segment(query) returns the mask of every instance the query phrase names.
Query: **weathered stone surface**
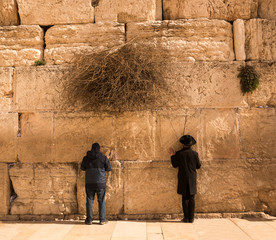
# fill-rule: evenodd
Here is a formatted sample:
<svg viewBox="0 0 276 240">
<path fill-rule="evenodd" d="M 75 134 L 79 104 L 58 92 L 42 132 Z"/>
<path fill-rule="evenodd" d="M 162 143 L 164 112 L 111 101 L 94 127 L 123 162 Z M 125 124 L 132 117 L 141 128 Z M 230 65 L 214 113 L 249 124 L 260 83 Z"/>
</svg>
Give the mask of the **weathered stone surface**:
<svg viewBox="0 0 276 240">
<path fill-rule="evenodd" d="M 198 193 L 196 196 L 196 210 L 199 212 L 232 212 L 261 211 L 265 211 L 269 213 L 275 212 L 275 193 L 276 179 L 270 176 L 275 176 L 276 170 L 275 160 L 261 160 L 253 159 L 251 160 L 224 160 L 204 161 L 201 168 L 198 172 Z"/>
<path fill-rule="evenodd" d="M 260 18 L 268 19 L 272 19 L 276 20 L 276 1 L 274 0 L 259 0 L 258 5 L 258 14 Z"/>
<path fill-rule="evenodd" d="M 162 20 L 162 5 L 161 0 L 145 0 L 141 1 L 131 0 L 101 0 L 99 1 L 95 0 L 91 2 L 94 2 L 95 10 L 95 22 L 102 21 L 128 22 L 152 21 L 155 20 Z"/>
<path fill-rule="evenodd" d="M 276 41 L 276 20 L 252 19 L 245 22 L 245 34 L 246 38 L 245 45 L 246 56 L 247 60 L 256 60 L 271 61 L 276 60 L 276 47 L 275 49 Z"/>
<path fill-rule="evenodd" d="M 0 15 L 0 26 L 18 25 L 19 21 L 18 19 L 17 4 L 16 0 L 0 0 L 0 10 L 1 8 Z"/>
<path fill-rule="evenodd" d="M 265 106 L 276 107 L 276 80 L 275 76 L 276 70 L 276 63 L 274 62 L 266 63 L 268 62 L 259 63 L 261 62 L 247 62 L 249 66 L 250 65 L 254 67 L 254 68 L 260 75 L 259 85 L 257 89 L 251 94 L 252 93 L 247 94 L 247 101 L 249 105 L 254 107 Z"/>
<path fill-rule="evenodd" d="M 0 66 L 12 66 L 29 65 L 33 65 L 36 60 L 42 60 L 43 56 L 43 44 L 44 44 L 43 40 L 44 34 L 42 29 L 38 26 L 32 25 L 34 26 L 29 26 L 19 25 L 21 26 L 16 26 L 0 27 Z"/>
<path fill-rule="evenodd" d="M 154 131 L 153 127 L 154 123 L 154 117 L 151 113 L 145 112 L 139 113 L 126 113 L 118 116 L 115 121 L 116 141 L 116 160 L 154 160 Z"/>
<path fill-rule="evenodd" d="M 172 168 L 170 161 L 161 162 L 126 162 L 124 165 L 124 209 L 126 214 L 141 214 L 148 213 L 146 214 L 159 213 L 182 213 L 181 196 L 176 193 L 177 187 L 177 170 Z"/>
<path fill-rule="evenodd" d="M 190 134 L 196 139 L 197 143 L 193 148 L 194 150 L 198 151 L 199 155 L 202 156 L 202 135 L 201 110 L 185 110 L 181 111 L 174 112 L 172 111 L 168 112 L 164 111 L 165 112 L 160 112 L 157 116 L 156 136 L 155 153 L 155 160 L 166 160 L 171 159 L 167 150 L 171 147 L 176 151 L 181 149 L 183 145 L 179 141 L 180 137 L 185 134 Z"/>
<path fill-rule="evenodd" d="M 125 40 L 125 33 L 124 25 L 117 23 L 107 22 L 105 23 L 90 24 L 68 25 L 64 25 L 51 27 L 46 33 L 45 39 L 46 39 L 45 59 L 47 63 L 52 64 L 57 64 L 68 63 L 72 61 L 76 54 L 86 53 L 93 51 L 102 50 L 123 44 Z"/>
<path fill-rule="evenodd" d="M 166 73 L 166 81 L 169 87 L 169 94 L 165 94 L 162 96 L 161 107 L 169 107 L 173 109 L 181 109 L 189 107 L 214 108 L 225 108 L 242 107 L 247 106 L 246 99 L 242 94 L 240 87 L 240 80 L 237 76 L 239 71 L 238 70 L 241 65 L 241 62 L 211 62 L 213 63 L 205 62 L 199 62 L 195 61 L 194 63 L 190 62 L 172 62 Z"/>
<path fill-rule="evenodd" d="M 107 148 L 112 151 L 113 151 L 115 145 L 114 140 L 114 134 L 115 130 L 114 125 L 114 121 L 113 117 L 106 115 L 99 116 L 89 113 L 85 114 L 67 113 L 54 114 L 54 120 L 55 124 L 54 128 L 55 140 L 55 162 L 81 162 L 87 151 L 91 149 L 92 143 L 97 142 L 101 145 L 103 150 Z"/>
<path fill-rule="evenodd" d="M 241 148 L 241 154 L 242 158 L 252 158 L 271 159 L 276 157 L 276 117 L 275 108 L 254 108 L 250 109 L 239 109 L 239 124 L 240 128 Z"/>
<path fill-rule="evenodd" d="M 73 0 L 75 1 L 67 0 L 38 0 L 34 1 L 22 0 L 18 0 L 19 16 L 20 14 L 21 24 L 30 25 L 36 24 L 43 25 L 67 24 L 76 23 L 88 23 L 94 21 L 94 9 L 91 5 L 91 0 Z"/>
<path fill-rule="evenodd" d="M 0 182 L 0 214 L 8 214 L 10 199 L 11 192 L 10 191 L 10 181 L 8 173 L 8 164 L 6 164 L 0 163 L 0 177 L 1 175 Z"/>
<path fill-rule="evenodd" d="M 233 45 L 232 26 L 230 23 L 220 20 L 215 20 L 202 19 L 198 20 L 188 20 L 166 21 L 143 22 L 137 23 L 127 23 L 127 41 L 134 39 L 139 42 L 150 44 L 168 53 L 171 57 L 175 58 L 179 61 L 183 60 L 186 61 L 196 60 L 213 61 L 230 61 L 234 59 Z"/>
<path fill-rule="evenodd" d="M 18 154 L 20 162 L 51 162 L 53 158 L 53 113 L 22 113 L 20 119 L 21 132 L 21 136 L 18 140 Z"/>
<path fill-rule="evenodd" d="M 16 86 L 15 95 L 15 101 L 16 107 L 18 111 L 41 110 L 58 109 L 62 108 L 61 96 L 62 94 L 62 77 L 66 69 L 60 66 L 42 66 L 38 67 L 21 67 L 15 68 L 15 74 L 14 78 Z"/>
<path fill-rule="evenodd" d="M 107 180 L 106 197 L 106 215 L 118 214 L 122 213 L 123 203 L 123 179 L 121 165 L 118 161 L 111 161 L 112 171 L 106 173 Z M 86 204 L 85 181 L 85 171 L 79 171 L 78 181 L 77 186 L 78 210 L 79 214 L 86 214 Z M 93 213 L 96 220 L 98 217 L 98 207 L 97 198 L 95 197 L 93 208 Z"/>
<path fill-rule="evenodd" d="M 239 158 L 239 132 L 237 119 L 237 115 L 235 110 L 229 109 L 202 109 L 203 135 L 203 155 L 202 153 L 204 159 L 235 159 Z"/>
<path fill-rule="evenodd" d="M 77 213 L 76 185 L 77 177 L 77 170 L 75 164 L 16 164 L 9 171 L 14 189 L 18 196 L 12 205 L 11 214 L 68 214 Z"/>
<path fill-rule="evenodd" d="M 236 60 L 243 61 L 246 59 L 245 50 L 245 28 L 244 21 L 240 19 L 238 19 L 233 23 L 234 41 L 234 48 L 235 52 Z"/>
<path fill-rule="evenodd" d="M 248 19 L 257 16 L 257 7 L 258 3 L 257 0 L 247 0 L 243 1 L 235 0 L 225 0 L 227 1 L 219 0 L 187 0 L 183 1 L 175 0 L 163 0 L 163 11 L 164 19 L 168 20 L 172 20 L 184 18 L 188 19 L 193 18 L 207 18 L 222 19 L 232 21 L 238 19 Z"/>
<path fill-rule="evenodd" d="M 11 68 L 0 68 L 0 108 L 2 111 L 5 110 L 11 110 L 12 106 L 13 90 L 12 84 L 13 82 L 13 69 Z"/>
<path fill-rule="evenodd" d="M 18 128 L 18 115 L 15 113 L 0 113 L 0 133 L 1 131 L 0 140 L 0 153 L 1 151 L 0 158 L 0 162 L 14 162 L 16 159 L 16 140 Z"/>
</svg>

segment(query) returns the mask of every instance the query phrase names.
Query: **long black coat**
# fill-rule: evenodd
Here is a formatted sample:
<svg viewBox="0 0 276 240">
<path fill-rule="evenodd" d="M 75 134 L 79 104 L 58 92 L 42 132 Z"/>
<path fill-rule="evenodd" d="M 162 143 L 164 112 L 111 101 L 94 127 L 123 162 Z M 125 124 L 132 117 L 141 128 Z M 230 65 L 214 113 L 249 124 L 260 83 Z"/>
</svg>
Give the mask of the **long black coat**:
<svg viewBox="0 0 276 240">
<path fill-rule="evenodd" d="M 201 166 L 200 159 L 199 161 L 198 153 L 194 151 L 190 148 L 183 148 L 182 150 L 178 151 L 175 155 L 171 156 L 171 162 L 173 167 L 176 168 L 178 167 L 178 184 L 177 193 L 182 195 L 187 196 L 187 194 L 193 195 L 196 194 L 197 190 L 196 181 L 197 183 L 197 176 L 196 169 L 199 169 Z"/>
</svg>

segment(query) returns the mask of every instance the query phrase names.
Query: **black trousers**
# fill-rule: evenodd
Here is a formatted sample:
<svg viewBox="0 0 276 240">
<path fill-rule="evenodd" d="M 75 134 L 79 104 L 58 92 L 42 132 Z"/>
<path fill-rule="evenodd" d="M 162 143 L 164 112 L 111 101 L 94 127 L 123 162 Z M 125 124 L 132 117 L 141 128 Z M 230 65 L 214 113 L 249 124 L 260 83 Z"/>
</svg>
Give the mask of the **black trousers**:
<svg viewBox="0 0 276 240">
<path fill-rule="evenodd" d="M 194 195 L 190 195 L 186 196 L 182 195 L 182 206 L 184 215 L 184 219 L 189 221 L 192 222 L 194 218 L 195 206 L 195 204 Z"/>
</svg>

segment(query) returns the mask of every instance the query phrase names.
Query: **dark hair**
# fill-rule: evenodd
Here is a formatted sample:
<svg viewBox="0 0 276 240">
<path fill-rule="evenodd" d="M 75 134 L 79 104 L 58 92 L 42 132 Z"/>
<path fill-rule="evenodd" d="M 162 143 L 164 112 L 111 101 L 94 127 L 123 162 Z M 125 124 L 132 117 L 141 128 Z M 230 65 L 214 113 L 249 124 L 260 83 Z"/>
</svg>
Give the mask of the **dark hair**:
<svg viewBox="0 0 276 240">
<path fill-rule="evenodd" d="M 99 143 L 93 143 L 92 146 L 92 150 L 97 151 L 101 150 L 100 149 L 100 147 Z"/>
</svg>

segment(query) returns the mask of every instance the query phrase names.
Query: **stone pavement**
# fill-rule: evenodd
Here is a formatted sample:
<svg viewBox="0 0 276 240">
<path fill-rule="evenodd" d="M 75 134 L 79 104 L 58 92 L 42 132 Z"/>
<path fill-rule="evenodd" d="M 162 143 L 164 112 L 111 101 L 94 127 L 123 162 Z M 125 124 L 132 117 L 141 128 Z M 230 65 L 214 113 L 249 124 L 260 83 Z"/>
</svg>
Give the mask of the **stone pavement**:
<svg viewBox="0 0 276 240">
<path fill-rule="evenodd" d="M 194 223 L 182 223 L 178 221 L 111 221 L 105 225 L 99 225 L 96 221 L 91 225 L 84 225 L 83 222 L 70 221 L 56 222 L 0 222 L 0 240 L 63 240 L 84 240 L 88 239 L 99 240 L 179 240 L 183 239 L 188 240 L 276 240 L 276 218 L 264 219 L 250 218 L 246 219 L 230 218 L 221 218 L 219 219 L 196 219 Z"/>
</svg>

